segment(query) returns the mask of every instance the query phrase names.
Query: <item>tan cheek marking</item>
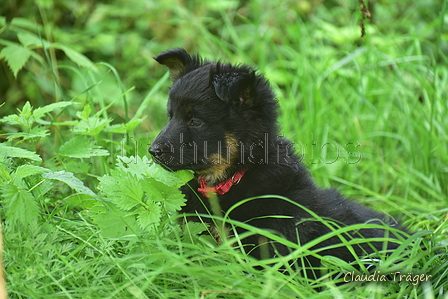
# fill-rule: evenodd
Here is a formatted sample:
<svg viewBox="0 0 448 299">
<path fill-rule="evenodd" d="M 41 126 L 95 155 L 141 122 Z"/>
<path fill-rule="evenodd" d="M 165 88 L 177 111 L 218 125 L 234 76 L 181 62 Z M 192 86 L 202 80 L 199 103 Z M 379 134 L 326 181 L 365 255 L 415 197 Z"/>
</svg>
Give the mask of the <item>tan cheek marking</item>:
<svg viewBox="0 0 448 299">
<path fill-rule="evenodd" d="M 225 135 L 226 151 L 225 149 L 226 159 L 226 163 L 230 164 L 234 165 L 233 164 L 237 163 L 237 160 L 239 156 L 239 152 L 238 141 L 233 134 L 228 133 Z"/>
<path fill-rule="evenodd" d="M 225 159 L 217 154 L 212 154 L 210 158 L 210 161 L 214 161 L 214 164 L 211 164 L 211 166 L 208 170 L 207 168 L 205 176 L 208 182 L 218 182 L 227 179 L 227 171 L 226 171 L 229 167 L 229 165 Z"/>
<path fill-rule="evenodd" d="M 228 173 L 228 170 L 232 164 L 236 163 L 239 156 L 239 151 L 238 147 L 237 140 L 232 134 L 228 133 L 225 136 L 225 148 L 221 150 L 221 156 L 217 153 L 212 154 L 208 160 L 211 163 L 209 168 L 203 171 L 197 172 L 198 175 L 205 177 L 208 182 L 218 182 L 226 180 L 231 174 Z"/>
</svg>

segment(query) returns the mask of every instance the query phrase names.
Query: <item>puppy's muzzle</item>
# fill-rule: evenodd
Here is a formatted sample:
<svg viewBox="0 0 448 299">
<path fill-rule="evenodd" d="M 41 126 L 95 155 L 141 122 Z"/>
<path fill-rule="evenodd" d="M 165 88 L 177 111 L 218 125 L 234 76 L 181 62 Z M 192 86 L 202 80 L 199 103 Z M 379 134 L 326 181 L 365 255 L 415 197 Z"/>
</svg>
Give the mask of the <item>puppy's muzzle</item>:
<svg viewBox="0 0 448 299">
<path fill-rule="evenodd" d="M 158 158 L 161 156 L 163 152 L 161 148 L 159 147 L 151 147 L 149 150 L 150 153 L 153 157 Z"/>
<path fill-rule="evenodd" d="M 173 146 L 169 143 L 153 143 L 150 148 L 149 152 L 153 157 L 155 162 L 157 163 L 170 164 L 172 161 L 174 157 L 173 156 L 174 150 Z"/>
</svg>

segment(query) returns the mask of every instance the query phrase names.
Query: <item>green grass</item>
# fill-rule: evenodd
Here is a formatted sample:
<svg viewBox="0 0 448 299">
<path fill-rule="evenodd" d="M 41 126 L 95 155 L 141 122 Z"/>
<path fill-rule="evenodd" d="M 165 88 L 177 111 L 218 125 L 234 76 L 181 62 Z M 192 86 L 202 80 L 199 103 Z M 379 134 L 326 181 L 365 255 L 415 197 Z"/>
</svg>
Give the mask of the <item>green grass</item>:
<svg viewBox="0 0 448 299">
<path fill-rule="evenodd" d="M 325 6 L 315 1 L 284 1 L 281 5 L 266 1 L 193 1 L 183 4 L 134 1 L 77 5 L 70 1 L 32 5 L 2 7 L 0 23 L 0 51 L 12 44 L 30 58 L 8 56 L 8 51 L 0 52 L 1 73 L 0 117 L 18 113 L 19 118 L 2 118 L 0 137 L 4 146 L 0 148 L 0 186 L 5 274 L 10 298 L 426 298 L 448 298 L 447 242 L 448 228 L 448 100 L 447 38 L 441 17 L 447 12 L 447 0 L 438 6 L 425 1 L 375 1 L 373 24 L 367 20 L 365 40 L 360 38 L 358 1 L 325 1 Z M 212 59 L 254 65 L 269 78 L 280 104 L 282 133 L 296 144 L 313 176 L 321 187 L 335 187 L 347 197 L 390 215 L 416 233 L 378 267 L 379 271 L 432 275 L 430 281 L 415 284 L 390 278 L 388 282 L 337 284 L 353 266 L 330 258 L 324 258 L 327 273 L 321 280 L 311 281 L 292 268 L 288 269 L 288 260 L 299 259 L 308 253 L 308 245 L 300 246 L 289 256 L 263 261 L 256 261 L 242 254 L 236 237 L 218 245 L 209 238 L 197 235 L 204 227 L 190 224 L 182 233 L 172 212 L 178 202 L 174 201 L 157 214 L 144 212 L 151 202 L 140 199 L 157 193 L 143 181 L 172 180 L 145 168 L 149 175 L 135 180 L 133 164 L 121 172 L 114 172 L 117 155 L 146 157 L 148 144 L 166 123 L 165 108 L 169 82 L 165 69 L 150 59 L 165 49 L 179 46 Z M 139 193 L 132 209 L 103 189 L 120 178 L 119 183 Z M 49 104 L 71 101 L 72 105 L 58 104 L 39 117 L 32 112 Z M 90 158 L 70 149 L 74 146 L 94 155 Z M 287 276 L 277 269 L 285 267 L 290 271 Z M 158 224 L 145 227 L 145 219 Z M 35 109 L 27 111 L 26 100 Z M 76 146 L 68 142 L 78 137 Z M 260 233 L 254 227 L 248 233 Z M 266 232 L 267 236 L 286 242 Z"/>
</svg>

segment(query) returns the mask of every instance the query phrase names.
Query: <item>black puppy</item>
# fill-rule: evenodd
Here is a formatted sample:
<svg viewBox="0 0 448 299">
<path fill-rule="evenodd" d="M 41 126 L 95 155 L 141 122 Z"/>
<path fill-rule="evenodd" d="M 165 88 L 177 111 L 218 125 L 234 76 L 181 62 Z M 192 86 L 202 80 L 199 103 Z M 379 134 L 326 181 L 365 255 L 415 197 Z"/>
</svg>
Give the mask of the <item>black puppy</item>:
<svg viewBox="0 0 448 299">
<path fill-rule="evenodd" d="M 181 189 L 188 201 L 181 212 L 206 214 L 210 209 L 207 197 L 211 194 L 217 194 L 222 211 L 226 212 L 234 205 L 247 198 L 268 195 L 275 195 L 249 201 L 234 209 L 230 214 L 230 218 L 257 227 L 271 230 L 295 243 L 303 244 L 332 231 L 330 223 L 336 227 L 364 223 L 385 223 L 398 227 L 397 223 L 390 223 L 383 215 L 344 198 L 334 190 L 322 190 L 316 186 L 298 157 L 294 154 L 291 141 L 278 137 L 277 112 L 278 104 L 267 80 L 245 64 L 237 66 L 218 62 L 204 61 L 199 56 L 190 56 L 184 49 L 173 49 L 160 54 L 154 60 L 168 67 L 173 84 L 169 94 L 168 107 L 169 122 L 152 144 L 150 152 L 158 163 L 170 170 L 192 169 L 196 177 Z M 357 255 L 381 250 L 383 242 L 362 243 L 363 238 L 381 238 L 388 234 L 382 228 L 366 228 L 347 233 L 346 239 L 359 238 L 361 244 L 352 247 Z M 322 250 L 319 255 L 332 255 L 347 261 L 354 261 L 353 253 L 341 244 L 340 237 L 334 236 L 316 245 L 315 249 L 339 244 L 334 248 Z M 266 246 L 261 246 L 259 237 L 253 235 L 242 240 L 246 251 L 257 258 L 264 256 Z M 270 241 L 269 256 L 289 254 L 290 250 L 285 246 Z M 324 219 L 333 219 L 334 222 L 325 222 L 312 216 L 307 209 L 312 211 Z M 318 266 L 319 260 L 311 256 L 308 260 L 311 266 Z M 274 196 L 282 196 L 300 204 L 296 205 Z M 389 241 L 387 248 L 396 248 L 397 244 Z"/>
</svg>

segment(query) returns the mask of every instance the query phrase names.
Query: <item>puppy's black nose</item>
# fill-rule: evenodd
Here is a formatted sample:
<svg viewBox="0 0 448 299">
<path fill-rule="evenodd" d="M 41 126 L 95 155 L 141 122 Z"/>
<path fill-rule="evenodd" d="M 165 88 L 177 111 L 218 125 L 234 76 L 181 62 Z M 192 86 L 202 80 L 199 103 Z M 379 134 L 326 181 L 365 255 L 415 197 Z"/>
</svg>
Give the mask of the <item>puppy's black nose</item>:
<svg viewBox="0 0 448 299">
<path fill-rule="evenodd" d="M 149 151 L 152 156 L 157 157 L 162 154 L 162 150 L 158 147 L 150 147 Z"/>
</svg>

